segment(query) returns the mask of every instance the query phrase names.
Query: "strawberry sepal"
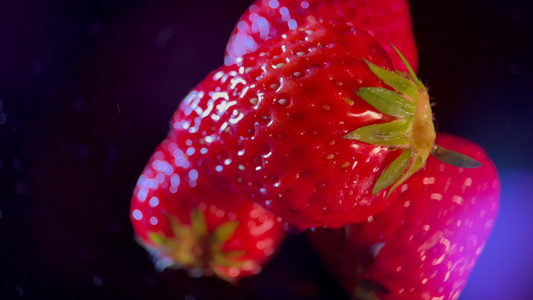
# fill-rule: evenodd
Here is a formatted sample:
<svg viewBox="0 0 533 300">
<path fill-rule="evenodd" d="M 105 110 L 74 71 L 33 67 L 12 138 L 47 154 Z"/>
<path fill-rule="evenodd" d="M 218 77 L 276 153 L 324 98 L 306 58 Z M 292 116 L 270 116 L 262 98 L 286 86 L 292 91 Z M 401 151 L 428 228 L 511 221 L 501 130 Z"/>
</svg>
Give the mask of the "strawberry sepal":
<svg viewBox="0 0 533 300">
<path fill-rule="evenodd" d="M 345 138 L 360 141 L 371 144 L 381 146 L 388 146 L 402 148 L 409 146 L 409 140 L 405 133 L 409 130 L 409 122 L 405 120 L 400 119 L 387 123 L 370 125 L 368 126 L 362 127 L 346 135 Z"/>
<path fill-rule="evenodd" d="M 193 275 L 199 272 L 203 275 L 215 275 L 229 282 L 234 282 L 235 278 L 230 277 L 224 272 L 219 271 L 220 268 L 241 268 L 245 262 L 241 258 L 246 255 L 246 251 L 239 250 L 231 251 L 222 250 L 224 245 L 234 234 L 238 225 L 238 221 L 228 221 L 218 226 L 211 232 L 208 231 L 204 214 L 198 208 L 191 210 L 190 219 L 190 225 L 183 223 L 174 216 L 166 215 L 171 225 L 173 236 L 168 236 L 159 232 L 149 232 L 147 241 L 138 238 L 139 243 L 148 250 L 152 255 L 155 261 L 155 265 L 162 269 L 176 267 L 184 269 Z"/>
<path fill-rule="evenodd" d="M 481 167 L 482 163 L 468 156 L 461 153 L 450 150 L 438 145 L 434 145 L 432 149 L 431 154 L 436 158 L 443 162 L 457 167 L 464 168 L 474 168 Z"/>
<path fill-rule="evenodd" d="M 384 189 L 390 186 L 395 182 L 396 182 L 409 166 L 413 156 L 412 150 L 407 149 L 394 160 L 382 174 L 378 179 L 375 184 L 372 191 L 373 194 L 377 194 Z"/>
<path fill-rule="evenodd" d="M 408 69 L 409 74 L 397 73 L 387 70 L 365 60 L 371 71 L 388 85 L 394 89 L 394 91 L 385 88 L 365 87 L 359 89 L 356 94 L 379 111 L 383 113 L 398 118 L 388 123 L 368 125 L 357 129 L 345 136 L 345 138 L 359 141 L 378 146 L 392 147 L 403 149 L 402 153 L 389 165 L 377 180 L 371 193 L 376 194 L 390 186 L 389 194 L 402 183 L 424 166 L 427 158 L 431 154 L 441 161 L 454 166 L 464 168 L 473 168 L 480 167 L 481 163 L 465 155 L 444 148 L 434 144 L 436 134 L 434 129 L 432 113 L 427 90 L 416 76 L 414 72 L 400 52 L 395 48 L 398 54 Z"/>
<path fill-rule="evenodd" d="M 406 66 L 409 74 L 390 71 L 365 60 L 370 70 L 379 78 L 393 89 L 370 87 L 360 88 L 356 93 L 357 95 L 383 114 L 392 116 L 397 119 L 387 123 L 370 125 L 359 128 L 347 134 L 345 138 L 359 141 L 378 146 L 392 147 L 402 149 L 403 153 L 391 163 L 377 180 L 371 193 L 376 194 L 391 186 L 388 195 L 403 182 L 425 165 L 427 158 L 433 149 L 436 135 L 433 123 L 433 119 L 427 90 L 416 76 L 414 72 L 400 52 L 395 48 L 398 54 Z"/>
</svg>

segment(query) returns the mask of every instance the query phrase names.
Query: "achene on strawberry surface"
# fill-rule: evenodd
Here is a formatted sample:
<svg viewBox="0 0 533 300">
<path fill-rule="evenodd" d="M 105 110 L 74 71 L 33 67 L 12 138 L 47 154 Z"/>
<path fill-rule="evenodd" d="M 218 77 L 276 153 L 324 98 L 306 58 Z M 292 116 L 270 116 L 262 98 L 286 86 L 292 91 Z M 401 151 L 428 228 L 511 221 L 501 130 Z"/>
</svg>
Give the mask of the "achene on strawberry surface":
<svg viewBox="0 0 533 300">
<path fill-rule="evenodd" d="M 425 168 L 412 176 L 400 187 L 401 191 L 395 201 L 382 213 L 367 222 L 351 225 L 341 229 L 318 229 L 314 232 L 309 232 L 309 239 L 322 258 L 324 263 L 355 300 L 398 300 L 431 299 L 454 300 L 458 298 L 476 261 L 479 256 L 494 225 L 498 210 L 500 185 L 496 168 L 481 147 L 469 141 L 449 135 L 439 134 L 436 142 L 453 150 L 466 154 L 482 163 L 482 168 L 464 169 L 451 166 L 430 157 Z"/>
<path fill-rule="evenodd" d="M 256 51 L 245 56 L 239 63 L 217 69 L 188 94 L 173 117 L 171 136 L 190 136 L 179 145 L 183 150 L 189 147 L 205 168 L 226 173 L 231 185 L 243 195 L 263 205 L 292 227 L 302 229 L 320 226 L 339 227 L 349 223 L 363 221 L 389 206 L 388 194 L 395 193 L 397 185 L 422 167 L 433 146 L 434 130 L 427 91 L 411 70 L 409 74 L 395 71 L 387 52 L 368 34 L 345 24 L 321 21 L 290 31 L 278 38 L 269 40 Z"/>
<path fill-rule="evenodd" d="M 270 39 L 279 37 L 287 31 L 323 19 L 349 24 L 372 35 L 390 55 L 395 68 L 403 71 L 407 71 L 402 61 L 395 54 L 395 50 L 390 44 L 394 44 L 403 54 L 414 69 L 417 70 L 418 60 L 416 44 L 412 31 L 412 23 L 408 0 L 271 0 L 256 0 L 244 13 L 239 20 L 229 39 L 226 49 L 225 63 L 229 65 L 238 61 L 242 55 L 256 51 L 261 44 Z"/>
<path fill-rule="evenodd" d="M 166 139 L 157 148 L 139 179 L 131 203 L 131 221 L 138 240 L 153 256 L 157 268 L 178 267 L 185 269 L 193 276 L 206 276 L 215 275 L 232 283 L 239 278 L 256 275 L 273 254 L 284 237 L 284 232 L 277 218 L 257 204 L 243 198 L 232 190 L 224 177 L 214 176 L 204 171 L 197 161 L 189 159 L 174 140 Z"/>
</svg>

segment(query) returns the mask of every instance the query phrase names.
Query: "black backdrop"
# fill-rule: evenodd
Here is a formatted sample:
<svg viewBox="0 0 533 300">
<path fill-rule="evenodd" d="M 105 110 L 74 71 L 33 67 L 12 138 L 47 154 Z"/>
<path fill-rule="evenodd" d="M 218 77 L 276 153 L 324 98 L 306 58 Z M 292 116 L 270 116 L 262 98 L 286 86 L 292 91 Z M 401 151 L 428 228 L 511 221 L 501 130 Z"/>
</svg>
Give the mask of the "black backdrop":
<svg viewBox="0 0 533 300">
<path fill-rule="evenodd" d="M 0 0 L 0 299 L 243 299 L 348 299 L 324 269 L 301 235 L 294 235 L 283 247 L 272 263 L 258 277 L 243 281 L 237 288 L 215 279 L 191 279 L 179 271 L 156 272 L 144 250 L 134 242 L 128 216 L 132 189 L 151 152 L 167 133 L 169 120 L 180 99 L 210 71 L 222 63 L 224 47 L 235 22 L 249 4 L 250 0 L 224 1 L 211 0 L 181 1 L 101 0 L 46 1 Z M 439 130 L 465 136 L 482 145 L 498 165 L 503 184 L 501 214 L 495 229 L 461 299 L 533 299 L 532 279 L 533 225 L 532 217 L 533 163 L 530 153 L 533 148 L 533 111 L 532 72 L 533 35 L 532 6 L 525 0 L 483 0 L 439 1 L 412 0 L 411 5 L 420 57 L 419 73 L 437 104 L 435 111 Z"/>
</svg>

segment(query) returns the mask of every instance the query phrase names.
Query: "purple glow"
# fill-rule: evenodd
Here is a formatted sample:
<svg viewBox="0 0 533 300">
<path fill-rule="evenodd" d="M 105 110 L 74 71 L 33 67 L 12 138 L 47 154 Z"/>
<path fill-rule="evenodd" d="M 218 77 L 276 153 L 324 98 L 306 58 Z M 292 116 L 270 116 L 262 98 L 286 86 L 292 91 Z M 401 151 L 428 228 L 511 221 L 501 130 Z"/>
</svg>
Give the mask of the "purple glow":
<svg viewBox="0 0 533 300">
<path fill-rule="evenodd" d="M 460 298 L 461 300 L 478 299 L 488 300 L 505 299 L 533 299 L 533 291 L 531 287 L 533 280 L 533 219 L 531 215 L 533 211 L 533 203 L 531 195 L 533 195 L 533 173 L 524 171 L 505 171 L 500 173 L 502 185 L 500 212 L 493 232 L 486 245 L 484 250 L 471 274 L 467 285 Z"/>
</svg>

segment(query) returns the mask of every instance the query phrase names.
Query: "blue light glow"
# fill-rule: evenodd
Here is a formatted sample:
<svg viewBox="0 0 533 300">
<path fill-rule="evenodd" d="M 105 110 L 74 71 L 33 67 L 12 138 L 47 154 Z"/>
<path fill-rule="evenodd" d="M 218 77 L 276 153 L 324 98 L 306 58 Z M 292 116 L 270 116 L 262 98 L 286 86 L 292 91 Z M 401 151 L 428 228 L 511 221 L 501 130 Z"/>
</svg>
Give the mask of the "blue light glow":
<svg viewBox="0 0 533 300">
<path fill-rule="evenodd" d="M 470 276 L 469 281 L 459 299 L 465 300 L 470 299 L 496 300 L 501 299 L 532 299 L 531 288 L 533 264 L 533 238 L 533 219 L 530 215 L 533 211 L 533 173 L 524 171 L 502 171 L 500 175 L 502 186 L 500 212 L 494 230 Z"/>
</svg>

